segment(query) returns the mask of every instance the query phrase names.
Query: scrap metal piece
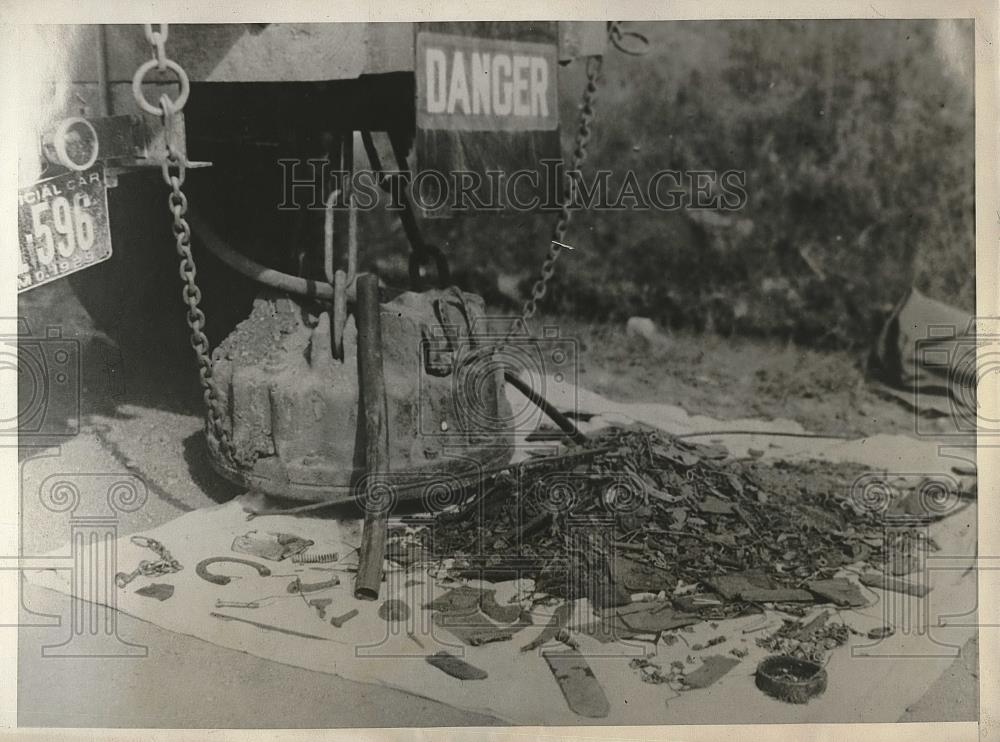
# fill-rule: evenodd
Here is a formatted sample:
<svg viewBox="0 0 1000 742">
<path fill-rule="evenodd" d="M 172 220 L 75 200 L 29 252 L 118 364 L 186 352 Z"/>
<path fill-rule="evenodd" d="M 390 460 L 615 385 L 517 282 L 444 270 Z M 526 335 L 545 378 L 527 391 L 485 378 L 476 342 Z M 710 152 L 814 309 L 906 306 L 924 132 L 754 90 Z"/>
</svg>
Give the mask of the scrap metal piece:
<svg viewBox="0 0 1000 742">
<path fill-rule="evenodd" d="M 256 609 L 261 607 L 267 603 L 258 600 L 245 602 L 241 601 L 229 601 L 220 599 L 216 599 L 215 608 L 233 608 Z"/>
<path fill-rule="evenodd" d="M 252 561 L 238 558 L 226 557 L 213 557 L 202 560 L 196 567 L 196 574 L 203 579 L 214 584 L 221 585 L 227 585 L 235 578 L 225 575 L 218 575 L 209 572 L 207 568 L 211 565 L 219 563 L 231 563 L 245 565 L 251 567 L 257 571 L 259 576 L 266 577 L 271 575 L 270 569 L 265 566 Z"/>
<path fill-rule="evenodd" d="M 631 593 L 646 592 L 658 593 L 663 590 L 672 590 L 676 584 L 676 580 L 670 572 L 661 568 L 620 555 L 616 555 L 614 563 L 615 564 L 616 578 L 621 581 L 627 591 Z M 615 548 L 621 548 L 617 544 Z"/>
<path fill-rule="evenodd" d="M 387 621 L 404 621 L 408 619 L 411 613 L 408 605 L 405 601 L 398 599 L 388 599 L 381 604 L 378 610 L 379 617 Z"/>
<path fill-rule="evenodd" d="M 163 544 L 155 539 L 140 535 L 134 535 L 129 539 L 133 544 L 153 551 L 160 558 L 154 561 L 143 560 L 139 563 L 138 567 L 130 573 L 118 572 L 115 577 L 115 582 L 118 587 L 123 589 L 133 580 L 140 576 L 156 576 L 180 571 L 183 567 L 172 555 Z"/>
<path fill-rule="evenodd" d="M 402 544 L 395 542 L 389 544 L 386 549 L 385 558 L 390 560 L 403 567 L 409 567 L 417 563 L 429 560 L 432 556 L 430 551 L 423 547 L 417 544 Z"/>
<path fill-rule="evenodd" d="M 172 597 L 175 589 L 173 585 L 165 583 L 153 583 L 135 591 L 136 594 L 145 597 L 155 598 L 160 601 L 164 601 Z"/>
<path fill-rule="evenodd" d="M 693 651 L 700 651 L 725 642 L 727 641 L 727 636 L 721 635 L 708 640 L 703 644 L 698 642 L 690 646 Z"/>
<path fill-rule="evenodd" d="M 574 650 L 579 650 L 579 644 L 573 637 L 569 630 L 564 628 L 558 630 L 554 638 L 561 643 Z"/>
<path fill-rule="evenodd" d="M 819 597 L 842 607 L 861 607 L 867 605 L 869 601 L 864 596 L 856 584 L 845 578 L 834 578 L 823 580 L 817 580 L 806 583 L 806 588 Z"/>
<path fill-rule="evenodd" d="M 335 575 L 324 581 L 313 583 L 303 583 L 299 577 L 294 578 L 287 588 L 287 592 L 293 594 L 302 594 L 315 592 L 334 587 L 340 584 L 340 578 Z"/>
<path fill-rule="evenodd" d="M 761 661 L 755 673 L 755 683 L 757 687 L 770 696 L 789 703 L 804 703 L 825 691 L 827 684 L 827 672 L 821 665 L 813 661 L 782 655 L 773 655 Z"/>
<path fill-rule="evenodd" d="M 513 603 L 502 607 L 496 600 L 496 595 L 494 590 L 489 590 L 483 592 L 479 602 L 479 607 L 485 615 L 494 621 L 506 624 L 513 623 L 521 617 L 522 611 L 521 606 Z"/>
<path fill-rule="evenodd" d="M 515 633 L 530 625 L 530 621 L 525 620 L 515 625 L 499 626 L 491 622 L 479 611 L 469 614 L 435 613 L 433 621 L 435 625 L 448 631 L 461 641 L 470 646 L 479 646 L 483 644 L 499 641 L 510 641 Z"/>
<path fill-rule="evenodd" d="M 603 644 L 632 639 L 636 637 L 637 633 L 629 628 L 617 615 L 612 615 L 600 617 L 583 625 L 574 628 L 577 632 L 588 636 Z"/>
<path fill-rule="evenodd" d="M 339 560 L 339 552 L 319 552 L 310 554 L 304 553 L 293 554 L 291 558 L 293 563 L 298 564 L 322 564 L 336 562 Z"/>
<path fill-rule="evenodd" d="M 716 515 L 726 515 L 734 513 L 735 507 L 731 501 L 712 495 L 707 495 L 702 502 L 697 505 L 701 512 Z"/>
<path fill-rule="evenodd" d="M 211 611 L 210 616 L 227 621 L 234 621 L 243 623 L 254 626 L 261 629 L 298 637 L 318 640 L 329 641 L 329 638 L 294 630 L 254 621 L 247 619 Z"/>
<path fill-rule="evenodd" d="M 377 278 L 371 274 L 363 274 L 357 278 L 356 289 L 355 319 L 358 333 L 357 357 L 358 361 L 358 387 L 362 410 L 359 425 L 363 431 L 365 479 L 360 491 L 364 494 L 364 518 L 357 572 L 355 579 L 354 594 L 357 599 L 378 600 L 384 573 L 385 546 L 388 533 L 388 520 L 393 498 L 392 489 L 377 479 L 390 470 L 390 453 L 386 382 L 383 365 L 383 348 Z"/>
<path fill-rule="evenodd" d="M 332 617 L 330 623 L 337 628 L 341 628 L 350 620 L 358 615 L 359 611 L 356 609 L 352 609 L 352 610 L 340 616 L 336 616 Z"/>
<path fill-rule="evenodd" d="M 926 596 L 932 588 L 925 584 L 915 583 L 899 578 L 889 576 L 882 573 L 870 573 L 862 573 L 859 577 L 861 583 L 866 586 L 905 594 L 921 598 Z"/>
<path fill-rule="evenodd" d="M 483 593 L 481 589 L 468 586 L 462 586 L 452 589 L 423 606 L 434 611 L 466 614 L 474 612 L 478 609 Z"/>
<path fill-rule="evenodd" d="M 722 575 L 713 578 L 708 582 L 712 588 L 728 600 L 743 600 L 755 602 L 815 602 L 814 596 L 807 590 L 778 587 L 770 577 L 760 570 L 749 570 L 744 572 Z"/>
<path fill-rule="evenodd" d="M 604 718 L 610 713 L 610 704 L 601 686 L 583 655 L 578 650 L 570 649 L 562 651 L 544 651 L 543 655 L 551 670 L 571 710 L 579 715 L 591 718 Z"/>
<path fill-rule="evenodd" d="M 234 552 L 249 554 L 256 557 L 273 561 L 280 561 L 288 557 L 297 555 L 314 544 L 314 542 L 292 534 L 272 532 L 260 535 L 256 530 L 252 530 L 235 538 L 231 547 Z"/>
<path fill-rule="evenodd" d="M 488 678 L 488 673 L 445 651 L 441 651 L 425 658 L 429 664 L 447 674 L 461 680 L 479 680 Z"/>
<path fill-rule="evenodd" d="M 867 634 L 868 639 L 878 640 L 892 636 L 896 631 L 890 626 L 881 626 L 883 627 L 872 628 Z"/>
<path fill-rule="evenodd" d="M 719 655 L 713 655 L 703 658 L 703 664 L 695 671 L 682 677 L 682 681 L 686 690 L 703 689 L 709 687 L 740 663 L 738 658 Z"/>
<path fill-rule="evenodd" d="M 807 622 L 799 622 L 798 627 L 790 636 L 793 639 L 802 642 L 807 641 L 820 631 L 826 624 L 830 615 L 827 611 L 823 611 L 815 616 Z"/>
<path fill-rule="evenodd" d="M 631 631 L 643 633 L 656 633 L 697 623 L 701 620 L 699 616 L 677 612 L 670 601 L 651 601 L 637 603 L 624 607 L 616 609 L 616 615 Z"/>
<path fill-rule="evenodd" d="M 320 619 L 326 619 L 326 608 L 331 605 L 333 601 L 329 598 L 323 598 L 319 599 L 308 600 L 308 605 L 316 609 Z"/>
<path fill-rule="evenodd" d="M 407 631 L 407 635 L 416 645 L 422 649 L 425 649 L 424 645 L 416 635 L 413 631 Z"/>
<path fill-rule="evenodd" d="M 556 637 L 558 631 L 566 626 L 572 614 L 572 609 L 569 604 L 565 603 L 558 606 L 551 617 L 549 622 L 536 638 L 521 648 L 521 652 L 531 651 L 541 646 Z"/>
</svg>

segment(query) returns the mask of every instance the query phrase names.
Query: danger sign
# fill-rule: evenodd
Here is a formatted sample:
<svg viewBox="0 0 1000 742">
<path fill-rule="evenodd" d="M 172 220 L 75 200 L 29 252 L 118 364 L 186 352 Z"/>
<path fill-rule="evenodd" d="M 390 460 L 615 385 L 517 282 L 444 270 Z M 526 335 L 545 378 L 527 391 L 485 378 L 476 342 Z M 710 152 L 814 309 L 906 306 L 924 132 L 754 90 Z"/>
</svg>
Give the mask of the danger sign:
<svg viewBox="0 0 1000 742">
<path fill-rule="evenodd" d="M 471 131 L 550 131 L 558 128 L 557 81 L 556 73 L 557 50 L 554 44 L 470 37 L 446 34 L 422 32 L 417 35 L 417 125 L 424 129 Z"/>
</svg>

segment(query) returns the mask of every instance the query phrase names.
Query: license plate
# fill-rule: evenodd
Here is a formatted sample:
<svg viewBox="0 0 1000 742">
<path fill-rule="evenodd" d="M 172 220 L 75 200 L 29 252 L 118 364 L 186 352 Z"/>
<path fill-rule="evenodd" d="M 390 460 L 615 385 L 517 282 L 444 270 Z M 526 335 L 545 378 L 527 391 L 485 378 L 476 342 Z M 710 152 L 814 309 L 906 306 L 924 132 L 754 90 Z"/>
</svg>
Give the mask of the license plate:
<svg viewBox="0 0 1000 742">
<path fill-rule="evenodd" d="M 18 276 L 18 292 L 24 291 L 63 277 L 108 259 L 112 253 L 106 192 L 107 186 L 103 165 L 86 171 L 69 173 L 41 181 L 18 191 L 18 212 L 20 251 L 20 266 Z"/>
</svg>

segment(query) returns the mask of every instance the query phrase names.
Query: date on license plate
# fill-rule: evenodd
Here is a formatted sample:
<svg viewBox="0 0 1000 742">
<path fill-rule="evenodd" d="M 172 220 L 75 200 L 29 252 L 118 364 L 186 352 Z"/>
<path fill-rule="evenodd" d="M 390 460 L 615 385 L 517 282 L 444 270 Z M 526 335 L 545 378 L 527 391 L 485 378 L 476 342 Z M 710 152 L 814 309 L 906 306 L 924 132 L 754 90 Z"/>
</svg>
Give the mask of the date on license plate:
<svg viewBox="0 0 1000 742">
<path fill-rule="evenodd" d="M 104 168 L 99 166 L 86 171 L 69 173 L 41 181 L 18 191 L 18 213 L 20 252 L 20 265 L 18 273 L 18 292 L 24 291 L 68 275 L 108 259 L 112 253 Z"/>
</svg>

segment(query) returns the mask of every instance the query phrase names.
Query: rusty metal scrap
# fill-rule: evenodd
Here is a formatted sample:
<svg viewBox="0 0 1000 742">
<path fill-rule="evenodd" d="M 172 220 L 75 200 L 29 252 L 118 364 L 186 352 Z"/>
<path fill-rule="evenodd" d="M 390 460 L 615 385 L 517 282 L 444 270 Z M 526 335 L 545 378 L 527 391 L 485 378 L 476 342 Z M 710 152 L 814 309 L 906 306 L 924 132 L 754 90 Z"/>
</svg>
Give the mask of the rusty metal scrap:
<svg viewBox="0 0 1000 742">
<path fill-rule="evenodd" d="M 680 679 L 685 690 L 702 689 L 711 686 L 740 663 L 738 658 L 728 657 L 721 655 L 714 655 L 704 658 L 701 667 L 689 674 L 683 675 Z"/>
<path fill-rule="evenodd" d="M 887 558 L 883 513 L 858 509 L 849 500 L 850 484 L 866 471 L 860 466 L 816 461 L 799 463 L 722 459 L 716 449 L 643 429 L 608 429 L 582 446 L 568 444 L 563 452 L 486 478 L 483 490 L 490 495 L 460 512 L 468 527 L 454 528 L 455 513 L 443 514 L 423 534 L 424 544 L 435 558 L 454 557 L 454 575 L 487 580 L 534 578 L 536 593 L 567 599 L 589 598 L 594 608 L 628 604 L 635 593 L 665 593 L 681 610 L 718 620 L 757 611 L 761 602 L 774 602 L 797 612 L 794 605 L 828 601 L 857 603 L 829 582 L 845 565 L 883 566 Z M 753 578 L 737 590 L 723 588 L 738 575 Z M 706 601 L 709 585 L 722 593 L 718 601 Z M 680 584 L 694 589 L 678 592 Z M 805 590 L 812 583 L 820 590 Z"/>
<path fill-rule="evenodd" d="M 262 534 L 252 530 L 234 539 L 231 547 L 233 551 L 273 561 L 280 561 L 290 556 L 294 558 L 313 545 L 313 541 L 305 539 L 293 534 L 275 532 Z"/>
</svg>

